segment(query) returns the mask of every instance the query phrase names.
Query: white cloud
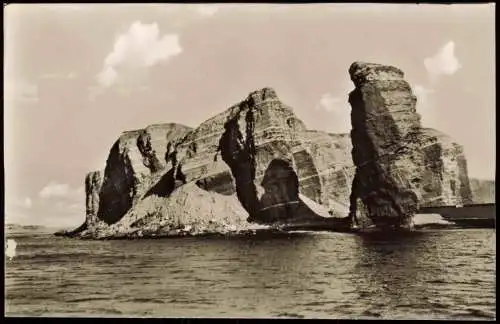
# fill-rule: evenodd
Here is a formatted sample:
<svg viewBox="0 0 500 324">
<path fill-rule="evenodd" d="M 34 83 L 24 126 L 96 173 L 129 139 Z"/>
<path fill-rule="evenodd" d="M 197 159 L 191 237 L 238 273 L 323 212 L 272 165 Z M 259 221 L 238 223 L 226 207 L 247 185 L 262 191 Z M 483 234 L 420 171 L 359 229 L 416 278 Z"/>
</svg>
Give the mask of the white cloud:
<svg viewBox="0 0 500 324">
<path fill-rule="evenodd" d="M 347 93 L 341 97 L 335 97 L 330 93 L 326 93 L 320 99 L 316 109 L 320 109 L 325 111 L 329 113 L 333 120 L 329 123 L 330 131 L 336 133 L 345 133 L 350 131 L 351 125 L 351 118 L 350 116 L 351 108 L 348 102 L 348 95 Z"/>
<path fill-rule="evenodd" d="M 323 110 L 329 113 L 333 120 L 329 124 L 330 131 L 336 133 L 345 133 L 350 131 L 351 125 L 351 107 L 348 101 L 349 93 L 353 90 L 354 86 L 351 80 L 346 77 L 342 81 L 338 83 L 337 91 L 330 93 L 326 93 L 322 95 L 316 108 L 316 110 Z"/>
<path fill-rule="evenodd" d="M 56 198 L 73 198 L 77 199 L 84 196 L 84 192 L 83 186 L 76 189 L 71 188 L 68 184 L 62 184 L 54 182 L 51 182 L 45 186 L 39 193 L 40 197 L 45 199 Z"/>
<path fill-rule="evenodd" d="M 26 199 L 25 197 L 24 203 L 24 207 L 29 208 L 33 207 L 32 206 L 32 201 L 28 196 Z"/>
<path fill-rule="evenodd" d="M 5 199 L 6 205 L 6 209 L 13 210 L 20 210 L 28 209 L 32 207 L 32 200 L 28 197 L 21 199 L 14 197 L 6 195 Z"/>
<path fill-rule="evenodd" d="M 438 121 L 438 112 L 432 103 L 432 94 L 435 92 L 433 88 L 437 85 L 438 78 L 445 75 L 451 76 L 463 67 L 455 54 L 455 43 L 452 41 L 448 41 L 432 56 L 424 59 L 424 65 L 430 78 L 427 86 L 417 84 L 413 86 L 413 91 L 417 99 L 417 111 L 421 116 L 421 124 L 425 127 L 439 128 Z"/>
<path fill-rule="evenodd" d="M 327 93 L 322 95 L 319 102 L 318 106 L 315 108 L 320 109 L 322 109 L 328 112 L 337 112 L 342 109 L 343 109 L 343 104 L 347 97 L 343 100 L 339 98 L 335 97 L 331 94 Z"/>
<path fill-rule="evenodd" d="M 5 215 L 6 223 L 11 223 L 23 225 L 41 225 L 55 227 L 72 227 L 80 225 L 85 218 L 85 200 L 84 187 L 73 188 L 66 184 L 51 182 L 40 191 L 38 199 L 33 201 L 29 196 L 23 199 L 16 198 L 7 193 L 6 198 Z"/>
<path fill-rule="evenodd" d="M 109 87 L 117 81 L 121 72 L 126 69 L 137 69 L 150 67 L 181 53 L 182 49 L 179 43 L 179 37 L 175 34 L 166 34 L 160 37 L 160 31 L 157 23 L 145 24 L 137 21 L 132 23 L 128 30 L 116 39 L 113 50 L 105 59 L 103 68 L 97 77 L 100 84 L 105 87 Z"/>
<path fill-rule="evenodd" d="M 433 80 L 438 77 L 442 75 L 452 75 L 456 73 L 462 66 L 458 59 L 455 55 L 455 44 L 453 41 L 449 41 L 439 49 L 437 53 L 431 57 L 429 57 L 424 60 L 424 64 L 428 72 Z"/>
<path fill-rule="evenodd" d="M 107 66 L 102 70 L 98 76 L 98 80 L 101 85 L 105 87 L 111 86 L 116 80 L 118 76 L 118 74 L 114 68 L 113 67 Z"/>
<path fill-rule="evenodd" d="M 77 226 L 81 224 L 85 218 L 85 200 L 84 187 L 73 188 L 67 184 L 65 184 L 54 182 L 49 182 L 39 193 L 40 201 L 35 211 L 41 215 L 36 217 L 33 213 L 26 218 L 26 222 L 48 226 L 61 227 L 59 226 L 68 227 Z"/>
<path fill-rule="evenodd" d="M 67 196 L 70 190 L 70 189 L 69 185 L 65 184 L 64 184 L 51 183 L 46 186 L 40 191 L 39 195 L 41 198 L 62 197 Z"/>
<path fill-rule="evenodd" d="M 44 215 L 43 219 L 37 219 L 36 221 L 43 225 L 57 227 L 55 226 L 71 227 L 75 227 L 79 225 L 84 221 L 86 212 L 84 195 L 78 195 L 80 196 L 73 195 L 72 199 L 67 199 L 51 201 L 45 200 L 40 209 L 44 210 Z M 74 190 L 75 194 L 78 190 Z"/>
<path fill-rule="evenodd" d="M 200 15 L 205 16 L 212 16 L 216 14 L 219 10 L 219 7 L 218 7 L 213 4 L 210 4 L 206 5 L 198 5 L 196 8 L 196 10 Z"/>
</svg>

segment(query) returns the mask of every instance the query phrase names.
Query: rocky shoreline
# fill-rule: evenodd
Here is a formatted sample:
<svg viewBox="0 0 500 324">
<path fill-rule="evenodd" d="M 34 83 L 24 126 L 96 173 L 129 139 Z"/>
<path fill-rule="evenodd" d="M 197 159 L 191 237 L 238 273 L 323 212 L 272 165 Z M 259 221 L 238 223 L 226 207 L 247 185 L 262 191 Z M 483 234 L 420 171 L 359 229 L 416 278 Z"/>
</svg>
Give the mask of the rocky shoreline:
<svg viewBox="0 0 500 324">
<path fill-rule="evenodd" d="M 165 232 L 161 232 L 157 234 L 153 233 L 139 234 L 118 234 L 107 236 L 83 236 L 78 233 L 72 233 L 68 231 L 61 231 L 54 233 L 55 236 L 93 240 L 126 240 L 149 239 L 164 239 L 169 238 L 192 237 L 204 238 L 205 237 L 224 237 L 228 238 L 235 237 L 256 237 L 273 235 L 273 236 L 282 234 L 287 236 L 290 232 L 297 231 L 305 231 L 309 232 L 314 231 L 345 233 L 357 233 L 361 230 L 349 227 L 334 227 L 323 224 L 292 224 L 288 225 L 276 225 L 263 228 L 226 231 L 227 232 L 220 231 L 192 233 L 192 232 L 180 230 Z"/>
</svg>

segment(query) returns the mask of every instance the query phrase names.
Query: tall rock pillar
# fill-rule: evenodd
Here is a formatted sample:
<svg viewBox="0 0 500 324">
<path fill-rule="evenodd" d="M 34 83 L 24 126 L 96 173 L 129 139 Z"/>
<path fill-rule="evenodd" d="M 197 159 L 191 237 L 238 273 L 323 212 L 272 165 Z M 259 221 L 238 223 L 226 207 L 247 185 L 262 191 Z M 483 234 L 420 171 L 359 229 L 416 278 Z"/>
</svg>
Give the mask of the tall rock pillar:
<svg viewBox="0 0 500 324">
<path fill-rule="evenodd" d="M 349 69 L 350 76 L 356 88 L 349 94 L 349 102 L 352 108 L 351 115 L 352 128 L 351 133 L 353 161 L 356 167 L 355 183 L 352 184 L 351 213 L 356 213 L 356 200 L 360 198 L 367 209 L 369 218 L 379 227 L 398 227 L 408 225 L 418 208 L 419 188 L 421 182 L 422 154 L 418 148 L 421 131 L 420 115 L 416 111 L 416 98 L 413 94 L 410 86 L 404 79 L 404 73 L 396 67 L 360 62 L 354 62 Z"/>
<path fill-rule="evenodd" d="M 86 206 L 86 225 L 95 224 L 97 221 L 99 205 L 99 196 L 102 184 L 102 176 L 100 171 L 97 171 L 88 173 L 85 179 Z"/>
</svg>

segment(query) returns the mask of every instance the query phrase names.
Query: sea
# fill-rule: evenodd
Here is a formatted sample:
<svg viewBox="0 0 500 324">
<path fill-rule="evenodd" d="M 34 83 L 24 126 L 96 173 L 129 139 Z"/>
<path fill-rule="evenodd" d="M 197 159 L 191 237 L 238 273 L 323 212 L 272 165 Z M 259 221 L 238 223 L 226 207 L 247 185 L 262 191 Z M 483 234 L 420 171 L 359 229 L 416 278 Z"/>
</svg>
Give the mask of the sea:
<svg viewBox="0 0 500 324">
<path fill-rule="evenodd" d="M 13 239 L 17 243 L 15 257 L 6 260 L 5 289 L 5 316 L 124 317 L 287 318 L 372 319 L 415 319 L 496 320 L 495 258 L 496 252 L 495 229 L 422 229 L 402 235 L 392 235 L 372 233 L 354 234 L 323 232 L 297 232 L 278 234 L 261 233 L 252 236 L 192 237 L 157 239 L 94 241 L 55 237 L 52 229 L 40 227 L 22 227 L 6 232 L 6 239 Z"/>
</svg>

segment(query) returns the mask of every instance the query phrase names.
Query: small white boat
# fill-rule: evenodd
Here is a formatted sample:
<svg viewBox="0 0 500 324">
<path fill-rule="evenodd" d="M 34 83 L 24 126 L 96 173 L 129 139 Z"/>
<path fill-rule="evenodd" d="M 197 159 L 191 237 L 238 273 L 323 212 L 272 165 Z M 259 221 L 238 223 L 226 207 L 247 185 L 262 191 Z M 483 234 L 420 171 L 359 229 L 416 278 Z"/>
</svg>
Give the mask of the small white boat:
<svg viewBox="0 0 500 324">
<path fill-rule="evenodd" d="M 10 261 L 11 260 L 15 257 L 16 253 L 17 242 L 13 239 L 8 239 L 6 243 L 5 252 L 6 257 L 8 257 Z"/>
</svg>

